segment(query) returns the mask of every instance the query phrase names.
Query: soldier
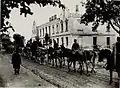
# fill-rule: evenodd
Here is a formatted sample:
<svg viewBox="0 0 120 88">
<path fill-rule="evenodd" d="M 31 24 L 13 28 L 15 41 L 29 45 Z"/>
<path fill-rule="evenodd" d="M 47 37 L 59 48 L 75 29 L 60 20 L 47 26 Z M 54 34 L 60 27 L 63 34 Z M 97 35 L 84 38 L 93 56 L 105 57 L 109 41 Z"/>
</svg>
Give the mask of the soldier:
<svg viewBox="0 0 120 88">
<path fill-rule="evenodd" d="M 78 44 L 76 39 L 74 39 L 74 42 L 72 46 L 72 50 L 74 51 L 79 49 L 79 44 Z"/>
<path fill-rule="evenodd" d="M 61 48 L 62 51 L 66 50 L 65 49 L 64 43 L 62 43 Z"/>
<path fill-rule="evenodd" d="M 14 54 L 13 52 L 12 58 L 13 70 L 14 68 L 15 75 L 19 74 L 19 71 L 21 62 L 21 58 L 19 52 L 18 54 L 18 50 L 17 48 Z"/>
</svg>

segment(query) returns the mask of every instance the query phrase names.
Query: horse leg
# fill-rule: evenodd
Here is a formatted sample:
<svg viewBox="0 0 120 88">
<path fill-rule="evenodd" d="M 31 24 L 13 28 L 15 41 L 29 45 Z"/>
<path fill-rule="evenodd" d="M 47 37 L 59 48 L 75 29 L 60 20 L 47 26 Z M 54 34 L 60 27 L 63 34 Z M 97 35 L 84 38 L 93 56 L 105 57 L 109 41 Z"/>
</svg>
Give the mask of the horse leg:
<svg viewBox="0 0 120 88">
<path fill-rule="evenodd" d="M 109 86 L 113 81 L 112 82 L 112 77 L 113 71 L 112 70 L 109 70 L 110 74 L 110 79 Z"/>
<path fill-rule="evenodd" d="M 80 75 L 82 75 L 83 71 L 83 67 L 81 62 L 79 62 L 80 67 L 79 65 L 80 71 Z"/>
<path fill-rule="evenodd" d="M 73 61 L 73 67 L 75 72 L 76 70 L 75 65 L 76 67 L 76 61 Z"/>
<path fill-rule="evenodd" d="M 94 52 L 92 59 L 92 68 L 91 73 L 95 73 L 95 68 L 94 70 L 95 66 L 95 62 L 96 56 L 95 57 L 96 54 Z"/>
<path fill-rule="evenodd" d="M 51 62 L 51 58 L 52 57 L 48 56 L 48 64 L 52 63 Z"/>
<path fill-rule="evenodd" d="M 65 57 L 63 57 L 63 66 L 65 66 Z"/>
<path fill-rule="evenodd" d="M 95 70 L 95 61 L 93 61 L 92 64 L 92 68 L 91 73 L 96 73 Z"/>
<path fill-rule="evenodd" d="M 93 68 L 92 66 L 92 68 L 91 73 L 95 73 L 95 69 L 94 69 L 95 67 L 95 63 L 92 63 Z"/>
<path fill-rule="evenodd" d="M 62 68 L 62 57 L 58 57 L 59 63 L 60 64 L 60 68 Z"/>
<path fill-rule="evenodd" d="M 57 62 L 57 58 L 55 58 L 56 67 L 58 67 Z"/>
<path fill-rule="evenodd" d="M 70 60 L 67 60 L 68 67 L 68 71 L 70 71 Z"/>
<path fill-rule="evenodd" d="M 89 76 L 88 72 L 89 74 L 88 67 L 88 63 L 86 62 L 85 61 L 87 73 L 88 77 Z"/>
<path fill-rule="evenodd" d="M 120 71 L 116 72 L 118 73 L 118 88 L 120 88 Z"/>
<path fill-rule="evenodd" d="M 52 58 L 52 66 L 54 66 L 54 58 Z"/>
<path fill-rule="evenodd" d="M 17 74 L 16 69 L 15 67 L 14 69 L 14 74 L 16 75 Z"/>
</svg>

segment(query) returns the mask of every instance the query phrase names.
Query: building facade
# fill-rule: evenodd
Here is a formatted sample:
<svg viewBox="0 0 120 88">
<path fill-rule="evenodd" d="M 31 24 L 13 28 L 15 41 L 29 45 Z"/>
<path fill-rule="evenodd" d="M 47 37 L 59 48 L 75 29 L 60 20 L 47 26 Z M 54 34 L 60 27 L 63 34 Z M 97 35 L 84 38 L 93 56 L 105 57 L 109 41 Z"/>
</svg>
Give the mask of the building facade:
<svg viewBox="0 0 120 88">
<path fill-rule="evenodd" d="M 85 24 L 80 24 L 80 16 L 81 18 L 80 14 L 77 13 L 79 12 L 73 13 L 71 13 L 67 10 L 63 10 L 63 11 L 59 18 L 55 15 L 49 18 L 49 22 L 47 22 L 44 24 L 39 25 L 35 27 L 33 27 L 34 29 L 32 30 L 36 30 L 36 32 L 34 36 L 39 36 L 39 37 L 43 44 L 44 42 L 44 38 L 46 33 L 48 33 L 50 37 L 52 40 L 55 39 L 59 46 L 60 45 L 63 43 L 64 43 L 64 46 L 68 48 L 71 48 L 75 38 L 76 40 L 77 38 L 77 41 L 81 47 L 92 47 L 96 45 L 107 47 L 109 47 L 113 44 L 115 39 L 115 35 L 110 32 L 110 31 L 105 33 L 93 32 L 91 28 L 87 26 L 83 25 Z"/>
</svg>

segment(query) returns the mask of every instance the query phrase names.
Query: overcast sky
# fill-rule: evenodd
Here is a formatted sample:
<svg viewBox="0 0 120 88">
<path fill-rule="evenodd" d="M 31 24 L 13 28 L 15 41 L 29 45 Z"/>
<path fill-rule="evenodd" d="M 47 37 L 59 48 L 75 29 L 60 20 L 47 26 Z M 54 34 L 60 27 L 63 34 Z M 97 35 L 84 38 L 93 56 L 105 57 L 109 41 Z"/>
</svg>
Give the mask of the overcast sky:
<svg viewBox="0 0 120 88">
<path fill-rule="evenodd" d="M 29 39 L 30 38 L 32 33 L 32 29 L 33 21 L 35 20 L 37 25 L 38 25 L 48 22 L 49 17 L 50 17 L 55 14 L 57 14 L 59 16 L 61 12 L 61 8 L 50 6 L 50 5 L 43 7 L 40 8 L 38 5 L 31 5 L 31 10 L 35 13 L 32 15 L 27 15 L 26 19 L 24 16 L 25 15 L 19 15 L 19 10 L 17 9 L 12 10 L 11 15 L 10 21 L 15 29 L 15 33 L 18 33 L 24 36 L 25 36 L 26 39 Z M 75 9 L 76 5 L 79 5 L 79 10 L 82 14 L 83 12 L 84 11 L 82 5 L 81 7 L 80 1 L 84 1 L 82 0 L 61 0 L 62 3 L 65 4 L 66 8 L 67 6 L 70 11 L 71 12 L 75 12 Z M 13 32 L 10 33 L 13 34 Z"/>
</svg>

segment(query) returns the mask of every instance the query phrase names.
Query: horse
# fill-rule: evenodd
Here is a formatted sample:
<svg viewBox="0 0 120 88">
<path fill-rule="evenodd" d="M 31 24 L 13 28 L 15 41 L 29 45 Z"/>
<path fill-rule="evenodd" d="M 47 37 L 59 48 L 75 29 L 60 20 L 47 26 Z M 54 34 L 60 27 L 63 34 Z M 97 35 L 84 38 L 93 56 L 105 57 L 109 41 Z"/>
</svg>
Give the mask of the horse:
<svg viewBox="0 0 120 88">
<path fill-rule="evenodd" d="M 95 72 L 94 67 L 95 69 L 95 64 L 96 52 L 92 50 L 79 50 L 81 49 L 74 51 L 73 51 L 69 49 L 65 49 L 63 55 L 63 56 L 68 58 L 67 62 L 68 60 L 68 70 L 70 70 L 70 67 L 73 62 L 73 67 L 75 72 L 76 71 L 75 66 L 76 68 L 76 64 L 77 60 L 79 63 L 80 73 L 81 75 L 84 69 L 84 62 L 86 66 L 87 74 L 89 72 L 88 69 L 88 64 L 89 62 L 92 63 L 92 67 L 93 65 L 91 72 Z"/>
<path fill-rule="evenodd" d="M 77 60 L 78 61 L 80 65 L 80 66 L 82 70 L 82 62 L 81 64 L 83 56 L 83 55 L 81 51 L 77 51 L 73 52 L 72 50 L 68 48 L 64 48 L 64 50 L 60 48 L 59 56 L 60 58 L 61 64 L 60 64 L 62 67 L 62 62 L 64 62 L 63 66 L 65 63 L 65 58 L 67 58 L 67 61 L 68 71 L 70 71 L 70 67 L 72 64 L 73 62 L 73 66 L 75 72 L 76 71 L 76 67 L 75 69 L 76 65 Z"/>
<path fill-rule="evenodd" d="M 114 64 L 120 63 L 120 62 L 115 61 L 117 62 L 115 63 L 114 53 L 115 52 L 110 49 L 102 49 L 100 50 L 98 55 L 99 55 L 98 61 L 101 62 L 105 59 L 107 60 L 107 61 L 106 65 L 107 63 L 106 70 L 109 70 L 110 74 L 110 79 L 109 84 L 112 84 L 113 80 L 112 81 L 113 77 L 112 79 L 113 71 L 117 70 L 116 71 L 118 75 L 118 78 L 120 78 L 120 67 L 117 65 Z M 116 59 L 117 61 L 117 58 Z M 118 69 L 119 69 L 119 70 L 118 71 Z"/>
<path fill-rule="evenodd" d="M 88 69 L 89 62 L 91 64 L 92 64 L 91 74 L 92 73 L 94 72 L 95 74 L 95 60 L 97 56 L 97 55 L 96 51 L 92 50 L 84 50 L 83 53 L 83 55 L 84 53 L 83 58 L 84 56 L 83 61 L 86 65 L 87 74 L 89 72 Z"/>
<path fill-rule="evenodd" d="M 51 62 L 54 57 L 54 51 L 53 47 L 49 47 L 48 50 L 48 63 L 51 64 Z"/>
<path fill-rule="evenodd" d="M 23 50 L 24 56 L 28 58 L 29 60 L 31 57 L 31 52 L 30 47 L 26 46 L 25 46 Z"/>
<path fill-rule="evenodd" d="M 47 53 L 47 49 L 46 48 L 38 47 L 37 48 L 36 53 L 36 57 L 35 61 L 41 64 L 44 64 L 46 56 L 45 58 L 45 56 Z"/>
</svg>

